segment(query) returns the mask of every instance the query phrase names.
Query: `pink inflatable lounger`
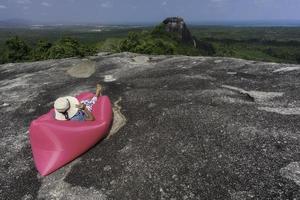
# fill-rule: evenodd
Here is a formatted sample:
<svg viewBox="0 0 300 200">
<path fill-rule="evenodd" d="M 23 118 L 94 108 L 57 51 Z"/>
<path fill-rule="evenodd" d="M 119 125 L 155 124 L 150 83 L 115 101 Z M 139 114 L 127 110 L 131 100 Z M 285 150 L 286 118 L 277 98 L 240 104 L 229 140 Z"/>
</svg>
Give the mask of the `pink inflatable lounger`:
<svg viewBox="0 0 300 200">
<path fill-rule="evenodd" d="M 112 120 L 112 113 L 111 102 L 107 96 L 101 96 L 95 104 L 92 112 L 95 117 L 95 121 L 86 121 L 82 122 L 78 121 L 59 121 L 54 119 L 54 108 L 48 113 L 31 122 L 29 130 L 31 147 L 36 168 L 43 177 L 53 172 L 73 160 L 80 155 L 85 152 L 94 145 L 107 134 L 109 128 Z M 82 93 L 77 97 L 79 101 L 90 98 L 94 95 L 91 93 Z"/>
</svg>

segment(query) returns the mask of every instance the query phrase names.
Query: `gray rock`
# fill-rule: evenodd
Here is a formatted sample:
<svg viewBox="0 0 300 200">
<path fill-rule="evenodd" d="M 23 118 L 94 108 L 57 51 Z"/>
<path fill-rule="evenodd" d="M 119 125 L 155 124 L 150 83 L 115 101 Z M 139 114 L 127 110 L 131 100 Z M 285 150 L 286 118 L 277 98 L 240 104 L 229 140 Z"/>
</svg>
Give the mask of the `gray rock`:
<svg viewBox="0 0 300 200">
<path fill-rule="evenodd" d="M 7 107 L 11 105 L 7 103 L 6 103 L 2 103 L 0 106 L 1 107 Z"/>
<path fill-rule="evenodd" d="M 300 186 L 300 163 L 298 162 L 293 162 L 291 163 L 287 166 L 281 169 L 280 172 L 282 176 L 293 181 L 298 185 Z"/>
<path fill-rule="evenodd" d="M 75 65 L 67 71 L 68 74 L 73 77 L 78 78 L 88 78 L 95 73 L 95 63 L 90 61 L 91 60 L 84 60 L 80 63 Z"/>
<path fill-rule="evenodd" d="M 192 36 L 183 19 L 184 18 L 178 17 L 168 17 L 170 18 L 166 18 L 163 22 L 166 26 L 166 31 L 169 32 L 175 32 L 179 34 L 180 38 L 183 42 L 193 42 L 193 40 Z"/>
<path fill-rule="evenodd" d="M 27 63 L 0 65 L 0 101 L 12 106 L 1 107 L 0 136 L 0 199 L 181 199 L 300 199 L 297 164 L 287 164 L 299 162 L 300 136 L 299 110 L 300 106 L 299 72 L 294 65 L 258 62 L 227 58 L 194 57 L 180 56 L 151 56 L 151 61 L 146 60 L 148 56 L 129 53 L 119 54 L 102 54 L 89 58 L 95 67 L 93 73 L 87 78 L 71 76 L 67 72 L 75 66 L 80 66 L 83 60 L 75 58 Z M 115 120 L 108 138 L 102 141 L 84 155 L 44 179 L 40 177 L 34 167 L 28 135 L 28 128 L 31 121 L 50 110 L 55 99 L 60 96 L 77 94 L 82 91 L 94 91 L 97 82 L 103 83 L 105 89 L 104 94 L 109 95 L 114 104 Z M 102 82 L 108 74 L 115 80 L 111 82 Z M 278 69 L 292 69 L 288 67 L 293 67 L 292 73 L 286 70 L 274 73 Z M 234 76 L 227 72 L 235 72 Z"/>
</svg>

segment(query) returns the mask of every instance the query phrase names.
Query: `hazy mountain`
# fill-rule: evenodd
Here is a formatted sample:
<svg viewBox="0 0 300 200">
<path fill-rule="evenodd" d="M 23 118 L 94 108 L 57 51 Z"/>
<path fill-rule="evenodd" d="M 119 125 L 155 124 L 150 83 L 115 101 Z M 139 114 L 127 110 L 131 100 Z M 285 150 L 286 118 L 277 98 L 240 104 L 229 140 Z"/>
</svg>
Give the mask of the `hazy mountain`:
<svg viewBox="0 0 300 200">
<path fill-rule="evenodd" d="M 18 27 L 29 26 L 33 24 L 33 22 L 28 20 L 20 19 L 16 18 L 14 19 L 0 20 L 0 27 Z"/>
</svg>

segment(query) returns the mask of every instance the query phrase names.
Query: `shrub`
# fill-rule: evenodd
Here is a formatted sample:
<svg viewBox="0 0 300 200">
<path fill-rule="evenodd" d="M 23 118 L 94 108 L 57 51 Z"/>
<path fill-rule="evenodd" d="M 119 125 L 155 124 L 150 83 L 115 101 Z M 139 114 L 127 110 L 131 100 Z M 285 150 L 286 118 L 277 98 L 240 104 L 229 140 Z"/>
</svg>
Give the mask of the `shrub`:
<svg viewBox="0 0 300 200">
<path fill-rule="evenodd" d="M 32 54 L 32 59 L 35 60 L 44 60 L 49 58 L 49 50 L 52 46 L 53 45 L 49 42 L 45 40 L 40 40 L 37 44 L 35 48 L 33 49 Z"/>
<path fill-rule="evenodd" d="M 216 52 L 215 49 L 211 43 L 204 41 L 199 41 L 195 39 L 197 48 L 197 50 L 198 48 L 202 56 L 203 55 L 208 56 L 215 55 Z"/>
<path fill-rule="evenodd" d="M 136 47 L 140 45 L 141 44 L 140 41 L 140 36 L 139 34 L 134 32 L 131 32 L 129 33 L 127 38 L 121 42 L 120 46 L 120 50 L 123 51 L 130 51 L 135 52 Z"/>
<path fill-rule="evenodd" d="M 4 56 L 5 57 L 1 59 L 8 61 L 6 62 L 16 62 L 20 61 L 29 60 L 30 56 L 30 52 L 31 50 L 29 46 L 21 39 L 17 36 L 16 36 L 9 39 L 5 42 Z"/>
<path fill-rule="evenodd" d="M 70 37 L 64 37 L 54 44 L 49 50 L 49 58 L 55 59 L 62 58 L 80 56 L 80 57 L 84 56 L 84 54 L 81 49 L 78 41 Z"/>
<path fill-rule="evenodd" d="M 194 38 L 196 45 L 189 43 L 182 42 L 180 37 L 177 32 L 173 33 L 167 32 L 165 29 L 165 25 L 162 23 L 154 28 L 152 31 L 148 32 L 145 31 L 141 33 L 131 32 L 129 33 L 127 38 L 122 41 L 120 45 L 120 51 L 127 51 L 136 53 L 153 54 L 172 54 L 195 55 L 211 55 L 215 54 L 214 47 L 210 43 L 202 41 L 198 41 L 198 40 Z"/>
</svg>

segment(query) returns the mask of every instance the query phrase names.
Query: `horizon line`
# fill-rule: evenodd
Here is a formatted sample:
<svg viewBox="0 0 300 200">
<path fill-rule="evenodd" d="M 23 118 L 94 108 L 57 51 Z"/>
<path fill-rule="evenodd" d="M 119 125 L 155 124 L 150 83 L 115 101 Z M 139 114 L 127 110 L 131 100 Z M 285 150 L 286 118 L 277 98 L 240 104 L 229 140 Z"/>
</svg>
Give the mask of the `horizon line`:
<svg viewBox="0 0 300 200">
<path fill-rule="evenodd" d="M 73 21 L 36 21 L 28 19 L 14 18 L 8 19 L 0 20 L 0 24 L 3 23 L 13 24 L 26 25 L 30 26 L 35 25 L 56 26 L 63 25 L 67 26 L 70 25 L 79 25 L 83 26 L 96 25 L 121 25 L 125 26 L 128 25 L 133 26 L 137 26 L 146 25 L 146 26 L 159 24 L 163 20 L 143 21 L 123 21 L 101 22 L 93 21 L 95 22 Z M 300 19 L 274 19 L 266 20 L 262 19 L 256 20 L 249 19 L 237 20 L 221 20 L 215 19 L 217 20 L 184 20 L 187 25 L 204 25 L 213 26 L 217 25 L 224 26 L 248 26 L 246 25 L 252 26 L 256 25 L 261 26 L 261 25 L 272 26 L 289 26 L 287 25 L 296 26 L 300 26 Z"/>
</svg>

